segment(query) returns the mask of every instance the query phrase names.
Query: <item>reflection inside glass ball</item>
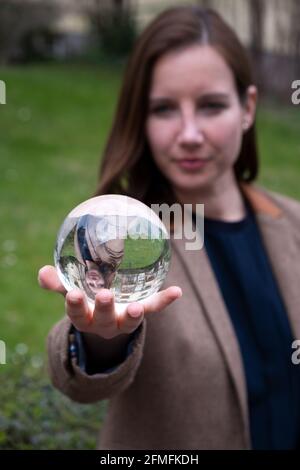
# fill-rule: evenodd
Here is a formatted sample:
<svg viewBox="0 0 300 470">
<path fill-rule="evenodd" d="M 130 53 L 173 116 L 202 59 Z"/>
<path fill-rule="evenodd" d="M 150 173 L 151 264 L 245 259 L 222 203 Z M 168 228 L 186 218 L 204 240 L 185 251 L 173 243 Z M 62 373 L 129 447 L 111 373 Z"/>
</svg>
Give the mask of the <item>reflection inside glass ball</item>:
<svg viewBox="0 0 300 470">
<path fill-rule="evenodd" d="M 106 195 L 89 199 L 72 210 L 63 223 L 58 233 L 54 256 L 56 268 L 62 283 L 67 290 L 78 288 L 86 293 L 88 301 L 93 304 L 96 295 L 102 288 L 111 289 L 114 295 L 116 303 L 124 304 L 141 300 L 151 295 L 159 290 L 168 272 L 171 253 L 167 230 L 159 218 L 150 208 L 139 201 L 125 196 L 113 195 Z"/>
</svg>

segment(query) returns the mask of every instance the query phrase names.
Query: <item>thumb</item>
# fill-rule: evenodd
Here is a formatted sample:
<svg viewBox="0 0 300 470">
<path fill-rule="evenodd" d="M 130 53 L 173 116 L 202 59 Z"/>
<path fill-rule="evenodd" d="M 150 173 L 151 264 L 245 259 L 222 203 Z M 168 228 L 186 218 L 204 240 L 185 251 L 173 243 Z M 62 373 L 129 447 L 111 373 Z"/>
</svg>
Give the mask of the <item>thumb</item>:
<svg viewBox="0 0 300 470">
<path fill-rule="evenodd" d="M 38 280 L 40 287 L 49 290 L 60 293 L 64 295 L 65 295 L 67 291 L 66 290 L 62 284 L 59 278 L 56 270 L 54 266 L 46 265 L 39 270 L 38 275 Z"/>
</svg>

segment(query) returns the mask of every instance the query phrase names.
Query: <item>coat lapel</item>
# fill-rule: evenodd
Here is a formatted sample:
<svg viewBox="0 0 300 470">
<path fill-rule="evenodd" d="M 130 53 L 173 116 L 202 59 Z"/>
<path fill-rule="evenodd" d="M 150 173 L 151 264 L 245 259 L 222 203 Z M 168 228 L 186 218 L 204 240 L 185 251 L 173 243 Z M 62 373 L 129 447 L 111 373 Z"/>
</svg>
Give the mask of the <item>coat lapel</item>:
<svg viewBox="0 0 300 470">
<path fill-rule="evenodd" d="M 237 338 L 211 266 L 208 257 L 204 248 L 200 250 L 186 250 L 185 239 L 177 240 L 172 238 L 172 246 L 180 258 L 189 280 L 205 313 L 221 349 L 237 395 L 237 403 L 241 412 L 246 446 L 250 448 L 250 438 L 246 382 L 244 374 L 243 363 Z M 300 263 L 295 263 L 295 258 L 299 255 L 293 242 L 288 223 L 281 210 L 273 201 L 262 192 L 249 185 L 243 185 L 241 189 L 255 211 L 259 229 L 284 301 L 295 338 L 300 338 L 300 289 L 299 285 L 300 273 Z"/>
<path fill-rule="evenodd" d="M 296 244 L 291 225 L 284 212 L 271 198 L 265 191 L 248 184 L 243 184 L 240 188 L 250 203 L 256 214 L 256 218 L 263 242 L 281 294 L 284 302 L 292 331 L 295 338 L 300 338 L 300 288 L 299 284 L 300 276 L 300 272 L 299 253 L 299 248 Z"/>
<path fill-rule="evenodd" d="M 205 250 L 192 251 L 185 249 L 185 239 L 181 240 L 172 240 L 173 249 L 176 251 L 181 260 L 189 280 L 194 289 L 200 304 L 209 322 L 222 351 L 236 391 L 238 406 L 240 407 L 244 428 L 246 447 L 250 446 L 249 430 L 247 396 L 242 360 L 237 339 L 235 334 L 215 277 Z"/>
<path fill-rule="evenodd" d="M 294 338 L 300 338 L 300 270 L 299 249 L 296 244 L 290 225 L 286 217 L 273 219 L 258 213 L 257 220 L 264 244 L 281 294 L 284 302 Z"/>
</svg>

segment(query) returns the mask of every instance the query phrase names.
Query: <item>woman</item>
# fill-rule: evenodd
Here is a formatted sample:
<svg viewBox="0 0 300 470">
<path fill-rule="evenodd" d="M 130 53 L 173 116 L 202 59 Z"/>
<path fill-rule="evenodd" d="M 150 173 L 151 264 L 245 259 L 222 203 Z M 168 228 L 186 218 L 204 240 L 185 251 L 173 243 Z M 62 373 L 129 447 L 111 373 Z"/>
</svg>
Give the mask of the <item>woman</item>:
<svg viewBox="0 0 300 470">
<path fill-rule="evenodd" d="M 107 290 L 112 286 L 118 267 L 121 264 L 124 253 L 124 240 L 120 238 L 116 239 L 110 239 L 104 238 L 102 241 L 97 234 L 97 226 L 101 223 L 104 236 L 106 227 L 109 223 L 109 218 L 101 218 L 91 215 L 83 215 L 76 224 L 76 229 L 74 239 L 74 245 L 77 258 L 85 267 L 84 279 L 81 280 L 87 285 L 89 294 L 92 299 L 104 286 Z"/>
<path fill-rule="evenodd" d="M 215 12 L 197 7 L 178 7 L 166 11 L 156 18 L 140 36 L 129 62 L 112 130 L 104 153 L 99 187 L 96 194 L 121 193 L 140 199 L 147 204 L 158 203 L 205 204 L 205 250 L 187 251 L 183 240 L 172 239 L 172 257 L 171 268 L 163 290 L 152 299 L 130 305 L 122 318 L 116 317 L 110 292 L 104 289 L 97 296 L 95 311 L 90 312 L 80 290 L 66 294 L 66 317 L 53 328 L 48 339 L 50 373 L 55 386 L 78 402 L 92 402 L 110 398 L 108 413 L 101 432 L 100 449 L 223 449 L 296 448 L 299 438 L 299 403 L 300 382 L 299 371 L 291 362 L 291 345 L 294 337 L 300 337 L 298 280 L 300 276 L 299 252 L 300 206 L 298 202 L 253 186 L 258 167 L 255 133 L 255 112 L 257 96 L 245 50 L 233 32 Z M 70 360 L 68 349 L 69 334 L 72 323 L 81 334 L 88 363 L 79 367 L 77 357 Z M 44 267 L 40 273 L 40 285 L 65 294 L 52 267 Z"/>
</svg>

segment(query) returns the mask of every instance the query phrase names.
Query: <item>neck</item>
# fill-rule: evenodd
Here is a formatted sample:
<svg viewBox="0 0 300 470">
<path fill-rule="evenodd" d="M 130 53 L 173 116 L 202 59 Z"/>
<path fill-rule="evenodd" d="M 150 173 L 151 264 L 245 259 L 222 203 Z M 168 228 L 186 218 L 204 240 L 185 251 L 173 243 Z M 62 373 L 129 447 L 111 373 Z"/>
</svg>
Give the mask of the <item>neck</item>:
<svg viewBox="0 0 300 470">
<path fill-rule="evenodd" d="M 233 174 L 230 182 L 228 176 L 226 181 L 218 181 L 218 184 L 203 188 L 191 191 L 187 191 L 176 188 L 175 193 L 179 202 L 183 204 L 192 204 L 194 212 L 196 209 L 196 204 L 204 204 L 204 209 L 205 217 L 231 222 L 238 221 L 245 217 L 246 211 L 242 195 L 239 187 Z"/>
</svg>

